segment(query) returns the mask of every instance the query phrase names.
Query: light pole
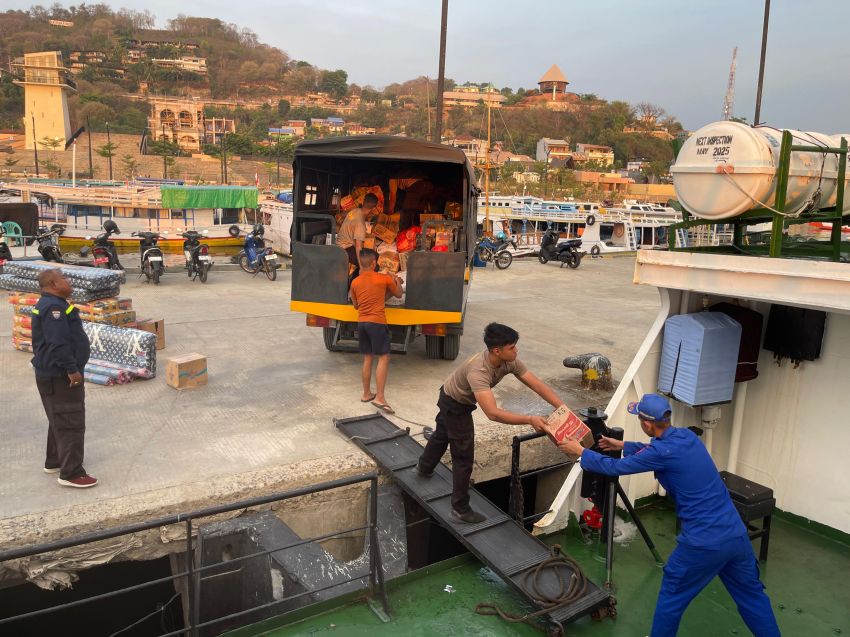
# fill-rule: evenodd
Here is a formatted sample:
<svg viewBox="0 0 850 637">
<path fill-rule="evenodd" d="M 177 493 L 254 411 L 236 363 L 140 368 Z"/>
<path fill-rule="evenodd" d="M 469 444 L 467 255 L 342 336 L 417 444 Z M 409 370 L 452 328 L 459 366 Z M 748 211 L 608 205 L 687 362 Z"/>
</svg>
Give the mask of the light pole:
<svg viewBox="0 0 850 637">
<path fill-rule="evenodd" d="M 436 112 L 434 134 L 432 141 L 436 143 L 441 143 L 442 133 L 443 107 L 443 95 L 445 84 L 445 65 L 446 43 L 447 24 L 448 0 L 442 0 L 441 23 L 438 78 L 436 101 Z"/>
<path fill-rule="evenodd" d="M 761 51 L 757 91 L 755 111 L 753 126 L 759 125 L 760 116 L 765 62 L 767 41 L 769 20 L 770 4 L 770 0 L 765 0 L 765 5 Z"/>
</svg>

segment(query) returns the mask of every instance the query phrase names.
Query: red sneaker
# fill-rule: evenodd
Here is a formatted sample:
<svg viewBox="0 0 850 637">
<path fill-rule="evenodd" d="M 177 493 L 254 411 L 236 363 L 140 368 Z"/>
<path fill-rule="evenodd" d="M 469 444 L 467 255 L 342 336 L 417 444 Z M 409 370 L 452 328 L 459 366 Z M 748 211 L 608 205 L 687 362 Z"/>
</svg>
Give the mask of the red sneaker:
<svg viewBox="0 0 850 637">
<path fill-rule="evenodd" d="M 98 482 L 97 478 L 89 475 L 84 475 L 69 480 L 65 480 L 61 478 L 57 480 L 60 485 L 77 488 L 89 488 L 95 486 Z"/>
</svg>

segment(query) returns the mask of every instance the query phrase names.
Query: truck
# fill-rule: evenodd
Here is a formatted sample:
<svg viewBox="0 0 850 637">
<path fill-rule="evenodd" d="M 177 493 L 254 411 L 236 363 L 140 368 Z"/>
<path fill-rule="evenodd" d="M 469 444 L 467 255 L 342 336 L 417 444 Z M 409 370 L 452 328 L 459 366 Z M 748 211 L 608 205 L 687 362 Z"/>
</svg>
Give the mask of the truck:
<svg viewBox="0 0 850 637">
<path fill-rule="evenodd" d="M 305 141 L 296 146 L 293 165 L 293 194 L 291 311 L 305 313 L 307 326 L 321 328 L 325 347 L 331 351 L 356 351 L 358 313 L 348 298 L 350 279 L 348 254 L 335 243 L 345 201 L 351 202 L 351 194 L 366 186 L 382 195 L 383 214 L 392 215 L 391 202 L 399 220 L 398 232 L 420 229 L 415 248 L 403 256 L 405 284 L 402 302 L 385 307 L 393 351 L 406 353 L 417 336 L 424 335 L 427 358 L 453 360 L 458 356 L 473 268 L 473 258 L 477 237 L 477 199 L 479 191 L 473 167 L 462 150 L 449 146 L 396 136 L 354 136 Z M 407 185 L 420 180 L 428 186 L 420 189 L 420 199 L 411 201 L 397 184 Z M 435 250 L 432 239 L 438 233 L 449 241 Z"/>
</svg>

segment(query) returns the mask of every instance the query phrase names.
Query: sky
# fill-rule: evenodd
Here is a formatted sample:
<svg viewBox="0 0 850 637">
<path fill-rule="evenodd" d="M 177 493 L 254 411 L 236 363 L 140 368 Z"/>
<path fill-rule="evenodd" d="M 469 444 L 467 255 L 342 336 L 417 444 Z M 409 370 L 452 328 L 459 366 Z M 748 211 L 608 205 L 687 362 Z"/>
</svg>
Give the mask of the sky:
<svg viewBox="0 0 850 637">
<path fill-rule="evenodd" d="M 495 87 L 535 88 L 537 80 L 555 62 L 570 81 L 569 91 L 594 94 L 609 100 L 656 103 L 680 120 L 691 131 L 721 118 L 733 48 L 739 47 L 733 114 L 753 120 L 764 8 L 761 0 L 449 0 L 446 76 L 458 82 L 492 82 Z M 152 11 L 161 27 L 178 14 L 216 18 L 254 30 L 261 41 L 322 68 L 347 70 L 350 82 L 378 87 L 424 75 L 437 77 L 441 0 L 291 0 L 234 2 L 230 0 L 127 0 L 106 2 L 110 7 Z M 761 120 L 776 126 L 834 134 L 850 132 L 850 36 L 850 0 L 772 0 Z M 28 9 L 33 3 L 5 0 L 7 9 Z"/>
</svg>

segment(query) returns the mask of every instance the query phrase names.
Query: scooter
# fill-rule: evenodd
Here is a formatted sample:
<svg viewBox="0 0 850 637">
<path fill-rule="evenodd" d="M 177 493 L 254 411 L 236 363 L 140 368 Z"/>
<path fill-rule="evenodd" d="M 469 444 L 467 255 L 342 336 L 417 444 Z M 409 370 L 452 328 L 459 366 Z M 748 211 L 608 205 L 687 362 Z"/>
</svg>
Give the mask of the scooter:
<svg viewBox="0 0 850 637">
<path fill-rule="evenodd" d="M 550 261 L 559 261 L 562 268 L 565 264 L 574 269 L 578 268 L 585 253 L 579 249 L 583 240 L 579 239 L 569 239 L 558 243 L 558 234 L 553 228 L 549 228 L 545 232 L 541 240 L 540 249 L 538 256 L 540 263 L 545 264 Z"/>
<path fill-rule="evenodd" d="M 94 266 L 105 269 L 123 270 L 123 266 L 120 263 L 115 245 L 110 239 L 112 234 L 118 234 L 120 231 L 116 223 L 111 220 L 106 220 L 103 225 L 105 232 L 98 235 L 94 238 L 92 253 Z M 92 240 L 91 235 L 85 238 Z"/>
<path fill-rule="evenodd" d="M 243 271 L 256 275 L 262 268 L 269 280 L 275 281 L 278 264 L 277 255 L 271 247 L 267 247 L 263 236 L 265 227 L 261 224 L 257 224 L 246 236 L 244 248 L 238 255 L 238 262 Z"/>
<path fill-rule="evenodd" d="M 50 230 L 43 226 L 39 228 L 39 233 L 35 236 L 35 240 L 38 244 L 38 251 L 43 260 L 60 263 L 64 262 L 62 254 L 58 244 L 57 235 L 59 234 L 54 230 Z"/>
<path fill-rule="evenodd" d="M 0 223 L 0 267 L 7 261 L 13 261 L 11 250 L 3 238 L 4 234 L 3 227 Z"/>
<path fill-rule="evenodd" d="M 187 273 L 190 278 L 199 278 L 203 284 L 207 281 L 208 272 L 213 264 L 208 245 L 200 243 L 200 238 L 208 233 L 207 229 L 201 233 L 193 230 L 189 231 L 187 230 L 180 235 L 184 238 L 183 249 Z"/>
<path fill-rule="evenodd" d="M 140 237 L 140 256 L 142 273 L 145 275 L 148 282 L 153 281 L 154 285 L 159 285 L 160 277 L 165 268 L 162 250 L 158 247 L 158 240 L 163 237 L 155 232 L 144 231 L 142 232 L 134 232 L 130 235 Z"/>
</svg>

